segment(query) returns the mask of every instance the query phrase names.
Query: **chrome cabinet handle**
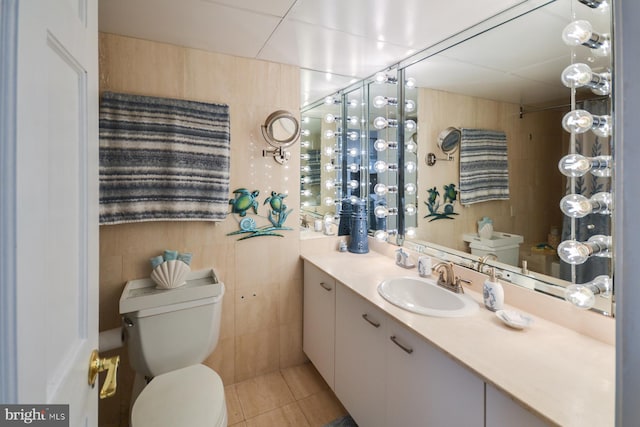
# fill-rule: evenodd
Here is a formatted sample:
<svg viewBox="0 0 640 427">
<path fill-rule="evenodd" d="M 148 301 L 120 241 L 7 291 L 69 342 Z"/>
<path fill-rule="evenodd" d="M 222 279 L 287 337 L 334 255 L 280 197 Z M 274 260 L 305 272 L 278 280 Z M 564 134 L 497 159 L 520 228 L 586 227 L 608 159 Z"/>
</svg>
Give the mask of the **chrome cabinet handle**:
<svg viewBox="0 0 640 427">
<path fill-rule="evenodd" d="M 322 286 L 325 290 L 329 291 L 333 290 L 331 289 L 333 288 L 323 282 L 320 282 L 320 286 Z"/>
<path fill-rule="evenodd" d="M 376 328 L 378 328 L 380 327 L 380 323 L 378 322 L 376 322 L 368 318 L 368 314 L 367 313 L 363 313 L 365 314 L 362 314 L 362 318 L 368 322 L 370 324 Z"/>
<path fill-rule="evenodd" d="M 397 340 L 396 336 L 391 336 L 390 339 L 393 342 L 403 350 L 407 353 L 409 354 L 413 353 L 413 349 L 410 347 L 406 346 L 402 344 Z"/>
</svg>

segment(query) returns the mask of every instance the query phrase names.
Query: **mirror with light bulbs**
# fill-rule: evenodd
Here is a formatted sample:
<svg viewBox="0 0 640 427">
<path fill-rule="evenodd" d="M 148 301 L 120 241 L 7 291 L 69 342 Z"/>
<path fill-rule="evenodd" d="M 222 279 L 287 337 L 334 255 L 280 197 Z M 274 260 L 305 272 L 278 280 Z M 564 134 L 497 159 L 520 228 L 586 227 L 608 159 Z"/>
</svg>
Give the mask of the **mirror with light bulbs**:
<svg viewBox="0 0 640 427">
<path fill-rule="evenodd" d="M 396 244 L 401 244 L 478 271 L 490 266 L 500 270 L 503 280 L 574 302 L 577 306 L 612 315 L 613 309 L 611 242 L 612 179 L 611 94 L 611 59 L 605 50 L 610 49 L 611 15 L 601 0 L 528 1 L 458 34 L 352 86 L 360 88 L 365 106 L 361 113 L 361 137 L 359 197 L 367 199 L 370 231 L 374 237 Z M 454 155 L 443 153 L 438 144 L 438 135 L 445 129 L 477 128 L 505 131 L 508 143 L 509 200 L 498 200 L 462 206 L 454 201 L 455 217 L 434 221 L 427 220 L 427 190 L 459 182 L 460 147 Z M 494 231 L 523 236 L 515 262 L 494 261 L 473 253 L 462 235 L 478 231 L 478 221 L 485 216 L 492 218 Z M 345 167 L 350 163 L 348 151 L 339 154 Z M 428 166 L 429 153 L 443 160 Z M 343 177 L 341 189 L 347 194 L 348 177 Z M 571 284 L 579 286 L 571 295 L 564 294 Z M 343 99 L 347 90 L 335 94 Z"/>
</svg>

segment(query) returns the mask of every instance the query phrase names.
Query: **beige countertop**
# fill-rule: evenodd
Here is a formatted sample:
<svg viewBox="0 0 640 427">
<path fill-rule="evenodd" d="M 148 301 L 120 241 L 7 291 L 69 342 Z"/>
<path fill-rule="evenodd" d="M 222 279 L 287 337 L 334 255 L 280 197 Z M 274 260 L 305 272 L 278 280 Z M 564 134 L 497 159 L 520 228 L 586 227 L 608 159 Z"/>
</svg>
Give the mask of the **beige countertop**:
<svg viewBox="0 0 640 427">
<path fill-rule="evenodd" d="M 615 347 L 534 315 L 535 323 L 528 330 L 515 330 L 505 325 L 491 312 L 484 308 L 481 294 L 468 289 L 464 292 L 473 298 L 481 307 L 478 313 L 464 318 L 437 318 L 411 313 L 389 303 L 378 294 L 377 286 L 382 280 L 398 276 L 419 276 L 416 269 L 406 270 L 395 265 L 393 259 L 373 251 L 366 254 L 341 253 L 335 250 L 329 250 L 323 245 L 317 248 L 303 246 L 302 257 L 386 312 L 492 384 L 504 391 L 542 417 L 561 426 L 613 426 L 615 407 Z M 507 297 L 505 308 L 524 310 L 509 306 Z M 483 283 L 474 283 L 473 288 L 477 289 Z"/>
</svg>

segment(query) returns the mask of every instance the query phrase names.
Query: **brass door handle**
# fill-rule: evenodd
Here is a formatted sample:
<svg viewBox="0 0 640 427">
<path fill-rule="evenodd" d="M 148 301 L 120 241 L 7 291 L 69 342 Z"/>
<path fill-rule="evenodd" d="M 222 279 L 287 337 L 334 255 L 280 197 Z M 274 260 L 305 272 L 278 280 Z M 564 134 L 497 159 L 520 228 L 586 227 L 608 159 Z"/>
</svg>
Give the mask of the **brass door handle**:
<svg viewBox="0 0 640 427">
<path fill-rule="evenodd" d="M 90 357 L 89 366 L 88 381 L 89 385 L 93 386 L 99 373 L 107 370 L 107 375 L 102 388 L 99 394 L 101 400 L 112 396 L 116 393 L 117 385 L 117 371 L 120 361 L 120 356 L 116 356 L 108 358 L 100 358 L 97 350 L 93 350 Z"/>
</svg>

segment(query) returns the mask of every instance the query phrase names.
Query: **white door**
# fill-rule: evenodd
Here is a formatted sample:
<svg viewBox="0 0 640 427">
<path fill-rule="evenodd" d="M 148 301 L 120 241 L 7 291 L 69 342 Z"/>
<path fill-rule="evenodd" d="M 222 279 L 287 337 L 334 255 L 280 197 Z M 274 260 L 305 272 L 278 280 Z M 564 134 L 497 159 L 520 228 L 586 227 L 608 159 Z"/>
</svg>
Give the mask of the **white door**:
<svg viewBox="0 0 640 427">
<path fill-rule="evenodd" d="M 97 121 L 98 89 L 97 0 L 23 0 L 18 2 L 16 24 L 17 45 L 15 139 L 15 281 L 15 309 L 14 326 L 16 348 L 13 357 L 16 373 L 14 390 L 9 391 L 20 404 L 70 404 L 70 426 L 97 426 L 97 390 L 88 385 L 87 375 L 90 353 L 98 344 L 98 154 Z"/>
</svg>

